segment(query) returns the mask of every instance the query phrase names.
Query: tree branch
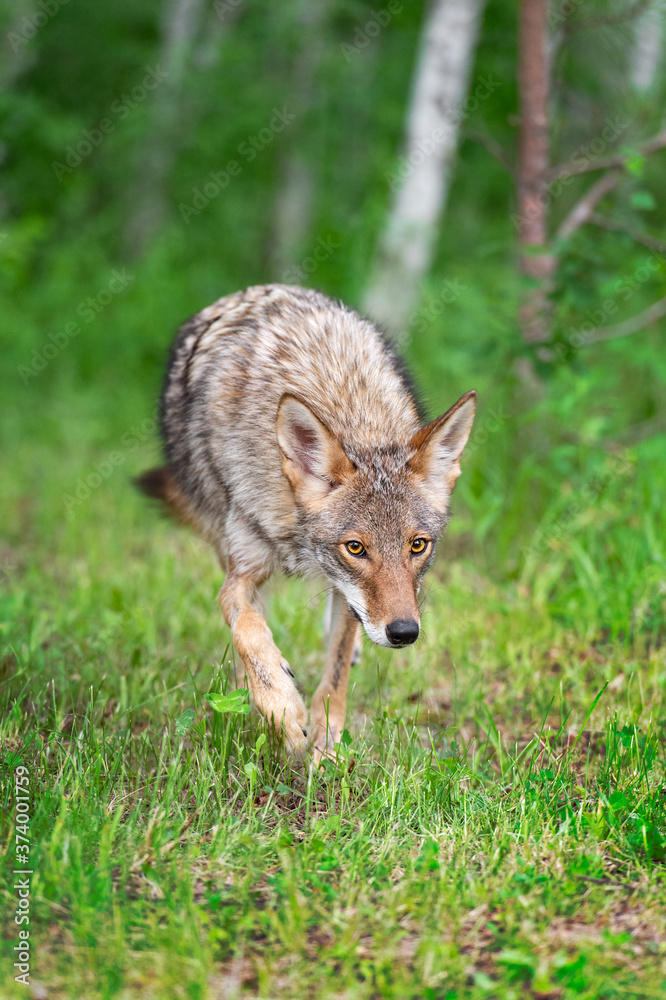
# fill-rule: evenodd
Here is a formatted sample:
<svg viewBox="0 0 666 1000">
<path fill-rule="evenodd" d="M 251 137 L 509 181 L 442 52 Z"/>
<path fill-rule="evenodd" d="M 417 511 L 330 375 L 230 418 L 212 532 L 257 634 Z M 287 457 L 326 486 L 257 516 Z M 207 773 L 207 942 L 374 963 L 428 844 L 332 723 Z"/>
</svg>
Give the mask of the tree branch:
<svg viewBox="0 0 666 1000">
<path fill-rule="evenodd" d="M 593 224 L 610 231 L 621 232 L 629 236 L 632 240 L 649 248 L 661 254 L 666 254 L 666 243 L 659 240 L 651 236 L 632 229 L 609 217 L 598 213 L 593 212 L 589 217 L 589 221 Z"/>
<path fill-rule="evenodd" d="M 662 131 L 652 138 L 628 153 L 607 157 L 603 157 L 593 160 L 576 164 L 572 163 L 559 164 L 546 171 L 546 180 L 551 181 L 563 177 L 568 177 L 588 172 L 618 168 L 624 169 L 628 161 L 637 155 L 648 156 L 666 147 L 666 131 Z"/>
<path fill-rule="evenodd" d="M 618 169 L 607 173 L 597 180 L 579 201 L 573 207 L 561 223 L 556 232 L 556 239 L 568 239 L 574 232 L 591 219 L 594 209 L 601 199 L 616 186 L 621 175 Z"/>
<path fill-rule="evenodd" d="M 564 30 L 568 32 L 578 30 L 599 28 L 616 26 L 641 15 L 645 11 L 652 5 L 653 0 L 634 0 L 634 3 L 630 4 L 626 10 L 613 14 L 609 14 L 605 16 L 575 19 L 565 26 Z"/>
<path fill-rule="evenodd" d="M 490 135 L 484 132 L 471 130 L 465 132 L 465 138 L 475 141 L 483 145 L 486 149 L 501 166 L 514 178 L 516 174 L 515 166 L 511 163 L 506 151 L 503 146 Z"/>
<path fill-rule="evenodd" d="M 604 446 L 607 449 L 621 445 L 625 447 L 634 445 L 645 439 L 666 431 L 666 420 L 662 414 L 635 425 L 631 426 L 611 441 L 606 442 Z"/>
<path fill-rule="evenodd" d="M 666 315 L 666 296 L 665 296 L 640 313 L 620 323 L 611 326 L 596 328 L 585 335 L 584 345 L 604 341 L 614 340 L 638 332 Z"/>
</svg>

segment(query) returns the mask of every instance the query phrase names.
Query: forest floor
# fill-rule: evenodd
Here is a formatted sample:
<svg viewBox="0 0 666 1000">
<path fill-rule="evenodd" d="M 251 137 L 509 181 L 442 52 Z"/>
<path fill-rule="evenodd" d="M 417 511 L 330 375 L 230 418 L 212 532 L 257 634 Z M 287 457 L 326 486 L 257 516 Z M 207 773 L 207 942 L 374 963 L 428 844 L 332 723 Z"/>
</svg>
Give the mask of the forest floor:
<svg viewBox="0 0 666 1000">
<path fill-rule="evenodd" d="M 348 722 L 336 760 L 293 769 L 254 713 L 214 712 L 205 695 L 226 690 L 231 649 L 215 598 L 221 579 L 209 551 L 192 536 L 160 520 L 122 483 L 112 503 L 103 489 L 75 506 L 56 541 L 46 532 L 4 545 L 2 716 L 3 963 L 0 984 L 2 998 L 331 998 L 654 998 L 666 996 L 666 793 L 664 789 L 664 649 L 637 635 L 618 639 L 570 627 L 520 584 L 496 584 L 448 553 L 446 541 L 430 577 L 423 636 L 409 651 L 383 651 L 365 641 L 361 663 L 353 668 Z M 277 581 L 270 595 L 269 621 L 307 699 L 322 667 L 322 592 L 298 581 Z M 13 978 L 19 929 L 29 930 L 30 992 Z M 29 924 L 17 925 L 19 870 L 29 856 Z M 16 823 L 17 787 L 29 803 L 29 824 Z"/>
</svg>

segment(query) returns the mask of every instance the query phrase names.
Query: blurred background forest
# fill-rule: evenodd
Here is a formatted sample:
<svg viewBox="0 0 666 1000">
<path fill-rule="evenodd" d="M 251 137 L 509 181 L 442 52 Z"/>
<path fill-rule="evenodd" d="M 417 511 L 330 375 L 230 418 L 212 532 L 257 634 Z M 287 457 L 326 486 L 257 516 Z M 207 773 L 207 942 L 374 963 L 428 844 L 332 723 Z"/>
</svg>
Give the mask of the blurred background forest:
<svg viewBox="0 0 666 1000">
<path fill-rule="evenodd" d="M 314 286 L 378 317 L 396 335 L 434 416 L 470 387 L 480 390 L 480 407 L 444 552 L 547 606 L 555 616 L 595 633 L 629 637 L 635 628 L 653 634 L 663 626 L 666 409 L 664 331 L 666 208 L 663 198 L 664 4 L 626 0 L 529 0 L 522 8 L 547 17 L 548 123 L 548 171 L 537 178 L 541 247 L 525 229 L 521 124 L 534 96 L 519 91 L 519 4 L 496 1 L 470 3 L 465 45 L 456 43 L 458 100 L 440 112 L 448 140 L 418 118 L 419 77 L 440 3 L 350 0 L 246 0 L 68 3 L 57 0 L 4 0 L 0 229 L 3 503 L 4 565 L 11 572 L 27 565 L 29 549 L 85 559 L 93 532 L 111 531 L 120 549 L 132 525 L 151 523 L 128 481 L 158 455 L 155 408 L 169 343 L 180 322 L 219 297 L 250 284 L 277 281 Z M 420 177 L 429 230 L 408 261 L 399 252 L 410 240 L 410 219 L 397 219 L 400 194 Z M 544 321 L 535 332 L 523 310 L 535 307 Z M 429 193 L 433 163 L 442 190 Z"/>
</svg>

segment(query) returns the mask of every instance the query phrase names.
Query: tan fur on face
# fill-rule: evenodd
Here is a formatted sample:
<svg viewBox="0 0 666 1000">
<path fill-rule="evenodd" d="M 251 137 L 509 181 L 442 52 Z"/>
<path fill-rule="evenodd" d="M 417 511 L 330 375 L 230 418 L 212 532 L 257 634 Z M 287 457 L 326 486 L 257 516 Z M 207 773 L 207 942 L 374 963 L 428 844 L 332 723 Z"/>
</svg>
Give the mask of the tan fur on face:
<svg viewBox="0 0 666 1000">
<path fill-rule="evenodd" d="M 372 625 L 381 629 L 396 619 L 420 621 L 417 593 L 421 570 L 425 557 L 411 556 L 408 539 L 397 559 L 383 558 L 368 538 L 360 537 L 366 548 L 366 555 L 362 557 L 346 556 L 355 572 L 358 586 L 363 596 L 367 621 Z"/>
</svg>

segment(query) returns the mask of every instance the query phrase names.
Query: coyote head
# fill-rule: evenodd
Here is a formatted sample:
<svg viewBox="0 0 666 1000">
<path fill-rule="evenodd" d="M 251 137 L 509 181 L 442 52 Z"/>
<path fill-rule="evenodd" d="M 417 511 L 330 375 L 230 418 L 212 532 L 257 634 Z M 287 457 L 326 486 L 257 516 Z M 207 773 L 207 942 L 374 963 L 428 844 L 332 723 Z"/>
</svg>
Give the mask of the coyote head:
<svg viewBox="0 0 666 1000">
<path fill-rule="evenodd" d="M 309 405 L 287 393 L 280 401 L 277 418 L 277 436 L 282 455 L 282 470 L 291 486 L 298 512 L 303 545 L 308 547 L 327 578 L 344 594 L 349 606 L 371 640 L 382 646 L 399 647 L 415 642 L 420 632 L 420 612 L 417 598 L 423 574 L 433 559 L 436 542 L 447 522 L 449 499 L 460 470 L 460 458 L 473 422 L 476 394 L 473 390 L 463 395 L 451 409 L 406 440 L 365 450 L 337 439 Z"/>
</svg>

